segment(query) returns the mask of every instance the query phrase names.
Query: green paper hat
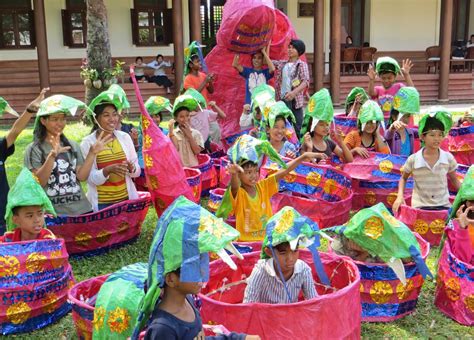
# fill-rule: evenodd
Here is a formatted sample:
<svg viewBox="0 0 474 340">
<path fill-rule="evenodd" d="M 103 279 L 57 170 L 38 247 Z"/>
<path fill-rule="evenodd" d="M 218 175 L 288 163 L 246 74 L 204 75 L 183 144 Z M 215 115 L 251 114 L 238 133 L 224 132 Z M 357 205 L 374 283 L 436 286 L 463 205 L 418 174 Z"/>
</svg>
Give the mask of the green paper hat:
<svg viewBox="0 0 474 340">
<path fill-rule="evenodd" d="M 186 90 L 184 94 L 192 96 L 198 103 L 200 107 L 201 110 L 206 108 L 207 106 L 206 100 L 205 99 L 203 95 L 195 89 L 194 88 L 190 88 Z"/>
<path fill-rule="evenodd" d="M 453 124 L 452 118 L 450 113 L 444 108 L 439 106 L 435 106 L 430 108 L 427 114 L 422 117 L 419 122 L 419 135 L 421 136 L 425 127 L 427 121 L 429 117 L 434 118 L 441 122 L 444 127 L 444 132 L 443 130 L 444 135 L 447 135 L 451 128 Z"/>
<path fill-rule="evenodd" d="M 90 114 L 95 117 L 94 111 L 95 107 L 101 104 L 110 104 L 114 106 L 118 112 L 122 112 L 125 109 L 129 109 L 130 107 L 125 91 L 117 84 L 112 84 L 108 89 L 102 92 L 97 96 L 93 99 L 89 105 L 90 110 L 91 110 Z"/>
<path fill-rule="evenodd" d="M 324 270 L 319 256 L 318 247 L 320 246 L 319 229 L 318 224 L 307 217 L 300 214 L 292 207 L 285 206 L 268 220 L 266 224 L 266 235 L 262 244 L 261 258 L 266 259 L 270 258 L 265 251 L 265 247 L 271 250 L 275 262 L 274 248 L 280 244 L 288 242 L 292 251 L 296 251 L 300 247 L 308 248 L 312 254 L 316 270 L 323 284 L 327 285 L 331 284 Z M 276 261 L 280 277 L 284 283 L 284 279 L 281 273 L 280 264 Z M 288 301 L 292 301 L 291 296 Z"/>
<path fill-rule="evenodd" d="M 401 115 L 408 114 L 418 114 L 420 111 L 420 103 L 419 94 L 415 87 L 403 87 L 395 94 L 393 101 L 393 109 L 397 110 Z"/>
<path fill-rule="evenodd" d="M 465 176 L 462 184 L 456 196 L 451 209 L 450 218 L 454 218 L 456 215 L 457 210 L 458 210 L 462 203 L 468 200 L 474 200 L 474 165 L 471 165 L 468 170 Z"/>
<path fill-rule="evenodd" d="M 364 129 L 367 122 L 371 121 L 376 122 L 380 122 L 383 124 L 384 120 L 384 116 L 382 111 L 378 103 L 372 100 L 367 100 L 361 107 L 359 111 L 358 120 L 361 124 L 362 130 Z"/>
<path fill-rule="evenodd" d="M 161 112 L 165 110 L 172 112 L 172 110 L 169 99 L 166 98 L 161 96 L 152 96 L 145 102 L 145 106 L 147 110 L 147 112 L 151 115 L 156 115 Z"/>
<path fill-rule="evenodd" d="M 236 265 L 227 253 L 225 249 L 242 259 L 242 257 L 231 243 L 239 237 L 239 232 L 225 223 L 222 219 L 216 217 L 205 209 L 180 195 L 165 211 L 159 219 L 150 250 L 148 265 L 148 275 L 147 284 L 148 290 L 141 304 L 141 311 L 134 334 L 134 337 L 146 323 L 154 308 L 160 294 L 160 289 L 165 285 L 165 275 L 180 268 L 180 280 L 184 282 L 207 282 L 209 274 L 209 252 L 214 252 L 233 269 L 236 269 Z"/>
<path fill-rule="evenodd" d="M 0 117 L 3 116 L 4 113 L 7 113 L 13 115 L 17 117 L 19 116 L 17 112 L 12 108 L 4 98 L 0 97 Z"/>
<path fill-rule="evenodd" d="M 373 256 L 377 256 L 389 265 L 394 271 L 399 279 L 406 285 L 406 280 L 405 271 L 401 259 L 411 257 L 415 262 L 421 274 L 425 277 L 429 275 L 433 277 L 421 256 L 421 250 L 416 238 L 410 229 L 403 223 L 395 218 L 388 210 L 382 202 L 378 204 L 361 210 L 352 217 L 345 226 L 330 229 L 343 234 L 344 236 L 353 241 L 366 250 Z"/>
<path fill-rule="evenodd" d="M 207 72 L 205 61 L 202 54 L 201 45 L 198 41 L 194 41 L 184 49 L 184 76 L 186 76 L 189 72 L 189 66 L 188 68 L 189 62 L 190 62 L 192 57 L 196 55 L 198 56 L 201 62 L 203 70 Z"/>
<path fill-rule="evenodd" d="M 275 92 L 274 88 L 269 85 L 265 84 L 260 84 L 262 85 L 257 86 L 252 90 L 251 95 L 251 100 L 252 114 L 255 119 L 256 108 L 258 107 L 262 114 L 262 122 L 269 118 L 268 117 L 269 111 L 269 107 L 275 103 Z"/>
<path fill-rule="evenodd" d="M 334 111 L 333 104 L 329 92 L 325 87 L 312 95 L 310 99 L 306 108 L 305 113 L 301 134 L 302 136 L 309 131 L 313 131 L 315 126 L 317 125 L 319 121 L 324 121 L 329 123 L 333 121 L 334 115 Z M 309 122 L 312 117 L 312 123 L 309 127 Z"/>
<path fill-rule="evenodd" d="M 39 109 L 36 115 L 35 124 L 34 128 L 36 129 L 39 123 L 41 117 L 43 117 L 55 114 L 63 114 L 71 116 L 75 116 L 79 110 L 86 109 L 86 114 L 91 112 L 90 108 L 83 102 L 69 96 L 61 95 L 54 95 L 44 99 L 40 104 Z"/>
<path fill-rule="evenodd" d="M 15 184 L 13 186 L 9 191 L 7 201 L 5 219 L 8 231 L 14 230 L 16 227 L 12 220 L 13 214 L 13 209 L 17 207 L 30 206 L 41 206 L 44 210 L 44 211 L 56 216 L 56 213 L 50 200 L 41 186 L 38 179 L 31 171 L 26 168 L 23 168 L 16 180 Z"/>
<path fill-rule="evenodd" d="M 294 123 L 295 122 L 295 118 L 293 113 L 283 101 L 279 101 L 271 104 L 267 119 L 270 128 L 273 128 L 277 117 L 281 116 L 287 120 Z"/>
<path fill-rule="evenodd" d="M 260 164 L 265 154 L 274 162 L 284 168 L 287 168 L 286 163 L 282 160 L 280 156 L 272 146 L 269 141 L 258 139 L 246 134 L 239 137 L 228 151 L 229 160 L 233 163 L 242 165 L 248 161 L 258 164 Z"/>
<path fill-rule="evenodd" d="M 172 112 L 174 116 L 174 114 L 177 110 L 183 107 L 190 111 L 195 111 L 199 108 L 199 104 L 197 100 L 192 96 L 188 94 L 184 94 L 177 97 L 174 102 Z"/>
<path fill-rule="evenodd" d="M 363 88 L 359 87 L 354 87 L 350 92 L 346 98 L 345 105 L 345 107 L 346 113 L 351 106 L 352 106 L 355 101 L 357 96 L 360 95 L 361 97 L 361 104 L 364 104 L 369 98 L 368 94 L 366 92 Z"/>
<path fill-rule="evenodd" d="M 377 74 L 381 74 L 380 73 L 385 71 L 392 72 L 396 75 L 400 73 L 400 67 L 398 63 L 395 59 L 385 56 L 387 57 L 379 57 L 376 62 L 376 70 Z"/>
</svg>

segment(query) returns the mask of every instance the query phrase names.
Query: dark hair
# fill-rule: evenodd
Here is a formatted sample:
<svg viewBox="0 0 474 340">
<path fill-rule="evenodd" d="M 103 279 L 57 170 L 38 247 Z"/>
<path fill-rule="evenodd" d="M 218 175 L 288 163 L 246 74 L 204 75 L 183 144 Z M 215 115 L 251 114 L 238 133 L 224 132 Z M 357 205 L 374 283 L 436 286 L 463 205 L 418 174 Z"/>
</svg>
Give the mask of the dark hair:
<svg viewBox="0 0 474 340">
<path fill-rule="evenodd" d="M 175 111 L 173 113 L 173 117 L 176 118 L 180 112 L 185 110 L 190 111 L 192 111 L 188 109 L 190 108 L 188 108 L 184 106 L 181 107 L 180 107 Z"/>
<path fill-rule="evenodd" d="M 278 251 L 284 251 L 288 249 L 289 247 L 290 249 L 291 250 L 289 242 L 285 242 L 281 243 L 273 247 Z"/>
<path fill-rule="evenodd" d="M 363 47 L 370 47 L 370 43 L 368 42 L 364 42 L 362 46 Z"/>
<path fill-rule="evenodd" d="M 399 113 L 399 111 L 393 108 L 392 108 L 390 112 L 390 116 L 388 121 L 387 128 L 391 128 L 389 127 L 395 122 L 398 117 Z M 393 117 L 396 116 L 396 118 Z"/>
<path fill-rule="evenodd" d="M 443 134 L 445 128 L 443 123 L 439 120 L 434 117 L 428 117 L 426 121 L 425 125 L 423 129 L 422 134 L 425 134 L 430 131 L 434 130 L 438 130 L 443 131 Z"/>
<path fill-rule="evenodd" d="M 191 55 L 187 66 L 189 67 L 187 68 L 190 68 L 190 64 L 191 64 L 197 59 L 199 60 L 200 59 L 199 56 L 200 55 L 194 54 L 192 55 Z"/>
<path fill-rule="evenodd" d="M 16 206 L 12 208 L 12 212 L 14 216 L 15 215 L 17 216 L 19 212 L 20 208 L 22 208 L 22 206 Z"/>
<path fill-rule="evenodd" d="M 240 166 L 244 169 L 257 167 L 258 169 L 258 164 L 254 162 L 247 160 L 243 160 L 240 164 Z"/>
<path fill-rule="evenodd" d="M 263 53 L 260 51 L 258 51 L 252 54 L 251 55 L 251 59 L 255 58 L 253 57 L 256 56 L 257 54 L 261 54 L 263 58 Z"/>
<path fill-rule="evenodd" d="M 381 76 L 385 74 L 389 74 L 390 73 L 396 76 L 396 72 L 395 71 L 387 70 L 381 70 L 379 73 L 380 77 Z"/>
<path fill-rule="evenodd" d="M 161 111 L 159 112 L 158 112 L 155 114 L 153 115 L 159 116 L 161 121 L 162 119 L 163 121 L 163 116 Z"/>
<path fill-rule="evenodd" d="M 158 54 L 155 59 L 157 59 L 161 57 L 162 58 L 164 58 L 162 54 Z"/>
<path fill-rule="evenodd" d="M 143 62 L 143 58 L 141 56 L 137 56 L 139 57 L 136 57 L 135 62 L 139 61 L 137 60 L 142 60 Z"/>
<path fill-rule="evenodd" d="M 350 39 L 352 45 L 353 41 L 353 40 L 352 36 L 348 35 L 347 35 L 345 40 L 347 45 L 348 43 L 348 39 Z"/>
<path fill-rule="evenodd" d="M 359 135 L 362 134 L 363 130 L 362 129 L 362 124 L 359 120 L 357 124 L 358 126 Z M 377 133 L 377 130 L 379 123 L 380 122 L 376 121 L 376 125 L 377 127 L 375 131 L 374 130 L 374 134 Z M 367 121 L 366 125 L 368 123 Z"/>
<path fill-rule="evenodd" d="M 41 118 L 48 119 L 50 116 L 45 116 L 39 118 L 38 124 L 36 124 L 33 133 L 33 146 L 37 146 L 40 150 L 41 154 L 41 163 L 43 164 L 46 160 L 47 156 L 41 145 L 45 140 L 47 135 L 47 131 L 45 126 L 41 123 Z M 67 139 L 62 132 L 60 136 L 60 141 L 64 147 L 70 147 L 68 154 L 71 152 L 76 159 L 77 155 L 75 151 L 72 147 L 68 139 Z M 31 153 L 30 156 L 31 158 Z"/>
<path fill-rule="evenodd" d="M 298 39 L 293 39 L 290 41 L 290 45 L 294 47 L 297 51 L 299 56 L 303 55 L 305 52 L 305 45 L 303 41 Z"/>
<path fill-rule="evenodd" d="M 115 108 L 116 110 L 116 107 L 111 103 L 102 103 L 96 106 L 95 105 L 94 111 L 96 119 L 95 119 L 91 117 L 93 126 L 91 132 L 94 132 L 98 130 L 99 129 L 99 125 L 97 123 L 97 119 L 103 112 L 107 106 L 111 106 Z"/>
</svg>

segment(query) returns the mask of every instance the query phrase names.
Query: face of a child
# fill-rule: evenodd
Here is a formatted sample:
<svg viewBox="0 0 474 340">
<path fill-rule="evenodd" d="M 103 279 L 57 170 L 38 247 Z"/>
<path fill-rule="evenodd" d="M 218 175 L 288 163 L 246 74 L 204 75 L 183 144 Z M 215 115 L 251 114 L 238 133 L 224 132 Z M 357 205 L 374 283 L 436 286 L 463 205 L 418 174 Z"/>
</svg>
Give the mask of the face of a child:
<svg viewBox="0 0 474 340">
<path fill-rule="evenodd" d="M 437 149 L 439 148 L 441 143 L 444 138 L 444 135 L 442 131 L 438 130 L 431 130 L 427 132 L 423 134 L 422 133 L 421 139 L 425 144 L 425 148 L 433 149 Z"/>
<path fill-rule="evenodd" d="M 191 69 L 194 70 L 200 70 L 201 68 L 201 62 L 199 58 L 194 58 L 190 63 L 190 65 L 189 63 Z"/>
<path fill-rule="evenodd" d="M 47 132 L 50 134 L 55 136 L 59 134 L 62 134 L 64 129 L 66 125 L 66 118 L 65 114 L 53 114 L 41 119 L 41 123 L 45 126 Z"/>
<path fill-rule="evenodd" d="M 370 121 L 368 122 L 367 122 L 363 131 L 364 132 L 368 134 L 373 134 L 376 130 L 378 125 L 377 122 Z"/>
<path fill-rule="evenodd" d="M 42 206 L 25 206 L 17 209 L 16 214 L 13 215 L 12 220 L 17 227 L 21 229 L 22 233 L 22 239 L 27 240 L 35 239 L 40 232 L 44 225 L 44 214 Z"/>
<path fill-rule="evenodd" d="M 175 118 L 176 123 L 177 122 L 179 126 L 183 126 L 185 124 L 189 124 L 190 120 L 190 111 L 186 110 L 183 110 L 179 112 Z"/>
<path fill-rule="evenodd" d="M 270 128 L 269 132 L 270 136 L 270 141 L 274 141 L 281 142 L 285 137 L 286 129 L 285 125 L 285 121 L 283 119 L 279 119 L 275 121 L 273 128 Z"/>
<path fill-rule="evenodd" d="M 140 58 L 136 60 L 136 64 L 141 65 L 143 62 L 144 61 Z"/>
<path fill-rule="evenodd" d="M 262 116 L 261 112 L 259 108 L 257 108 L 255 112 L 254 118 L 256 121 L 260 121 L 262 117 Z"/>
<path fill-rule="evenodd" d="M 315 134 L 323 137 L 328 135 L 329 133 L 329 123 L 323 121 L 319 121 L 317 125 L 315 126 L 314 131 Z"/>
<path fill-rule="evenodd" d="M 243 167 L 244 172 L 243 173 L 239 173 L 239 177 L 240 181 L 243 186 L 255 186 L 258 181 L 259 177 L 259 170 L 258 166 L 248 165 L 250 166 Z"/>
<path fill-rule="evenodd" d="M 290 44 L 288 47 L 288 53 L 289 59 L 292 59 L 299 58 L 298 52 L 294 47 L 294 46 Z"/>
<path fill-rule="evenodd" d="M 184 295 L 193 294 L 195 295 L 199 293 L 204 283 L 200 282 L 187 282 L 181 281 L 179 276 L 175 273 L 169 273 L 168 276 L 167 281 L 167 285 L 169 285 L 173 288 L 177 290 L 182 294 Z"/>
<path fill-rule="evenodd" d="M 160 57 L 157 57 L 156 61 L 157 59 L 157 62 L 161 63 L 163 61 L 163 57 L 162 56 L 158 56 Z"/>
<path fill-rule="evenodd" d="M 279 248 L 275 247 L 274 252 L 276 259 L 280 265 L 281 270 L 284 276 L 292 275 L 294 268 L 295 264 L 299 257 L 299 250 L 292 251 L 289 245 L 287 247 Z M 278 272 L 278 267 L 274 267 L 275 271 Z"/>
<path fill-rule="evenodd" d="M 156 125 L 159 126 L 161 122 L 161 118 L 160 115 L 156 114 L 157 115 L 153 115 L 152 118 Z"/>
<path fill-rule="evenodd" d="M 96 119 L 100 127 L 104 130 L 108 132 L 113 132 L 116 128 L 118 124 L 121 120 L 121 116 L 113 105 L 109 105 L 104 108 L 104 109 L 101 114 L 97 115 Z"/>
<path fill-rule="evenodd" d="M 255 53 L 252 58 L 252 64 L 255 69 L 260 69 L 262 67 L 263 63 L 263 57 L 262 53 Z"/>
<path fill-rule="evenodd" d="M 390 73 L 385 73 L 380 76 L 382 83 L 383 87 L 386 89 L 390 88 L 395 81 L 396 77 L 395 74 L 388 72 Z"/>
</svg>

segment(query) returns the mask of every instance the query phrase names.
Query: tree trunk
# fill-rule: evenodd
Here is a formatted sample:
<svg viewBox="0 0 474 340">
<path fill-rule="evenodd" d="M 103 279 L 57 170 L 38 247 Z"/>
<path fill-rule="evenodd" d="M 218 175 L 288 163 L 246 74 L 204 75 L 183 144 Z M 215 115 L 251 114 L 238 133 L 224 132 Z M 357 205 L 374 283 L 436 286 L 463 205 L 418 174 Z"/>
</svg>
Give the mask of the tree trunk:
<svg viewBox="0 0 474 340">
<path fill-rule="evenodd" d="M 98 71 L 103 85 L 103 79 L 102 74 L 103 70 L 112 67 L 112 62 L 107 20 L 107 10 L 103 0 L 87 0 L 87 59 L 89 67 Z M 102 84 L 102 88 L 96 89 L 93 85 L 91 88 L 87 87 L 86 88 L 85 98 L 88 105 L 92 99 L 105 89 Z"/>
</svg>

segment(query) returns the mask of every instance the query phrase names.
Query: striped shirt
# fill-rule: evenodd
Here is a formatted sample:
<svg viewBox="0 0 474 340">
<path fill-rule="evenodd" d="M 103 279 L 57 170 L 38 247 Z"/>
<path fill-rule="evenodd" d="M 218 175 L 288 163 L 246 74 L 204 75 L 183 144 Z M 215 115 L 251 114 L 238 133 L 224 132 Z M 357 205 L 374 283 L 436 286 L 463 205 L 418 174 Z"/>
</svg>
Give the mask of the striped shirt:
<svg viewBox="0 0 474 340">
<path fill-rule="evenodd" d="M 275 271 L 273 264 L 273 258 L 263 260 L 259 260 L 255 266 L 248 280 L 248 284 L 245 291 L 243 303 L 269 303 L 273 304 L 284 303 L 288 303 L 288 296 L 283 283 Z M 298 302 L 298 297 L 301 290 L 303 290 L 303 294 L 306 300 L 316 298 L 317 294 L 314 284 L 311 270 L 308 264 L 303 261 L 298 259 L 294 267 L 294 273 L 286 283 L 291 299 L 290 303 Z"/>
<path fill-rule="evenodd" d="M 439 148 L 439 156 L 438 160 L 432 168 L 428 165 L 423 156 L 424 147 L 421 150 L 416 153 L 409 156 L 403 168 L 403 172 L 412 175 L 414 180 L 414 186 L 411 201 L 412 207 L 416 208 L 423 207 L 444 206 L 449 207 L 450 205 L 447 178 L 448 173 L 455 171 L 457 167 L 457 163 L 452 154 Z"/>
<path fill-rule="evenodd" d="M 98 204 L 108 204 L 117 203 L 128 199 L 128 192 L 125 177 L 114 173 L 110 173 L 107 181 L 102 185 L 97 186 L 98 198 Z M 122 163 L 128 161 L 119 141 L 116 137 L 115 139 L 107 144 L 108 148 L 100 152 L 96 155 L 97 168 L 100 170 L 110 165 Z"/>
</svg>

